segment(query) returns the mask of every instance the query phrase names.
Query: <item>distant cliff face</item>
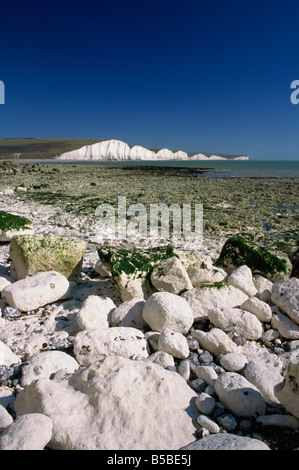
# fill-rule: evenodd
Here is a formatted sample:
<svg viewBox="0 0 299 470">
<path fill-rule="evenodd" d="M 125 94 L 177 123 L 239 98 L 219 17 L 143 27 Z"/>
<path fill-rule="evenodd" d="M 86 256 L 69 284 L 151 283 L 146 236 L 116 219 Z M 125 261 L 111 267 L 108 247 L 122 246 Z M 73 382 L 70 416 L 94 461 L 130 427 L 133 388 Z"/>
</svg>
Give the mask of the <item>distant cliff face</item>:
<svg viewBox="0 0 299 470">
<path fill-rule="evenodd" d="M 187 153 L 182 151 L 174 152 L 168 149 L 160 149 L 159 151 L 155 152 L 141 146 L 133 146 L 131 149 L 127 143 L 117 140 L 108 140 L 89 145 L 87 145 L 81 148 L 61 154 L 57 159 L 64 160 L 225 160 L 226 158 L 214 155 L 208 157 L 200 153 L 189 157 Z M 247 155 L 233 158 L 240 160 L 248 160 Z"/>
</svg>

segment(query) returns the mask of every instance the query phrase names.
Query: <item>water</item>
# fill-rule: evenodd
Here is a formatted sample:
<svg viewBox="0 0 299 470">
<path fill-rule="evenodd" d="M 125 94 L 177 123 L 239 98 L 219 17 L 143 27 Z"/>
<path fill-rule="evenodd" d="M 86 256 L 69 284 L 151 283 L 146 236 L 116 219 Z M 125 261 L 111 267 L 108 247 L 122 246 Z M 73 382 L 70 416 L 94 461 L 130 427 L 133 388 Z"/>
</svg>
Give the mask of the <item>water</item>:
<svg viewBox="0 0 299 470">
<path fill-rule="evenodd" d="M 299 161 L 293 161 L 279 160 L 271 161 L 267 160 L 261 161 L 249 160 L 245 161 L 239 160 L 218 160 L 210 161 L 200 160 L 180 161 L 176 160 L 158 161 L 141 161 L 137 160 L 133 161 L 129 160 L 116 161 L 108 160 L 104 161 L 96 160 L 85 160 L 79 161 L 73 160 L 69 161 L 53 160 L 26 160 L 21 161 L 15 161 L 15 163 L 66 164 L 104 165 L 111 167 L 158 167 L 189 168 L 193 170 L 194 174 L 203 175 L 207 177 L 226 178 L 244 177 L 261 178 L 299 178 Z"/>
</svg>

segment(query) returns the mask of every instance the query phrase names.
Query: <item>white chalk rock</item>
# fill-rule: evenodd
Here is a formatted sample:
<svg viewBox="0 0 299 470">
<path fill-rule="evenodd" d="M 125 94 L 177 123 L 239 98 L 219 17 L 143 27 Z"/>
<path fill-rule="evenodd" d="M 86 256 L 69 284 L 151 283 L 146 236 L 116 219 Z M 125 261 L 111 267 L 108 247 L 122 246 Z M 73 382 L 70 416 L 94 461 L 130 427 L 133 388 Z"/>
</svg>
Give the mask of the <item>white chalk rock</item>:
<svg viewBox="0 0 299 470">
<path fill-rule="evenodd" d="M 262 301 L 266 302 L 270 302 L 271 300 L 271 291 L 272 293 L 273 284 L 269 279 L 265 278 L 262 276 L 256 276 L 253 280 L 253 282 L 257 290 L 257 297 Z"/>
<path fill-rule="evenodd" d="M 0 294 L 4 288 L 9 285 L 14 281 L 11 276 L 7 273 L 5 269 L 0 269 Z M 2 268 L 1 265 L 0 268 Z"/>
<path fill-rule="evenodd" d="M 288 315 L 291 320 L 298 324 L 299 324 L 299 278 L 291 278 L 275 282 L 273 286 L 271 297 L 272 302 L 280 308 L 284 312 Z"/>
<path fill-rule="evenodd" d="M 271 414 L 273 415 L 267 415 L 259 416 L 256 420 L 257 423 L 260 423 L 265 426 L 272 426 L 285 427 L 294 429 L 298 429 L 299 427 L 299 420 L 293 416 L 289 415 L 275 414 Z"/>
<path fill-rule="evenodd" d="M 282 405 L 292 414 L 299 419 L 299 365 L 297 362 L 296 364 L 291 362 L 288 367 L 287 373 L 285 379 L 281 383 L 276 385 L 274 391 L 275 395 Z"/>
<path fill-rule="evenodd" d="M 262 336 L 262 340 L 271 342 L 279 338 L 280 334 L 279 334 L 278 330 L 274 329 L 270 329 L 266 331 L 265 331 Z"/>
<path fill-rule="evenodd" d="M 27 364 L 23 366 L 22 371 L 21 385 L 24 387 L 28 385 L 33 381 L 42 378 L 49 378 L 55 373 L 59 370 L 63 369 L 67 373 L 71 373 L 78 369 L 79 365 L 75 359 L 71 356 L 61 351 L 45 351 L 31 357 Z"/>
<path fill-rule="evenodd" d="M 159 365 L 164 368 L 169 367 L 174 367 L 175 365 L 173 356 L 163 351 L 156 351 L 156 352 L 150 355 L 147 360 Z"/>
<path fill-rule="evenodd" d="M 13 364 L 16 364 L 20 362 L 20 357 L 13 353 L 11 350 L 4 342 L 0 341 L 0 365 L 9 366 Z"/>
<path fill-rule="evenodd" d="M 2 386 L 1 388 L 0 386 L 0 405 L 2 406 L 8 410 L 13 410 L 13 408 L 16 396 L 15 397 L 14 390 L 11 388 L 6 386 Z"/>
<path fill-rule="evenodd" d="M 207 332 L 199 330 L 194 330 L 192 333 L 192 337 L 198 340 L 201 346 L 206 349 L 211 353 L 216 355 L 223 354 L 236 351 L 237 347 L 235 343 L 231 340 L 227 334 L 218 328 L 213 328 Z"/>
<path fill-rule="evenodd" d="M 190 444 L 181 450 L 193 451 L 194 450 L 217 450 L 221 451 L 226 450 L 248 450 L 270 450 L 269 446 L 260 440 L 251 438 L 246 436 L 240 436 L 232 434 L 226 433 L 218 433 L 209 435 Z"/>
<path fill-rule="evenodd" d="M 222 403 L 233 413 L 237 416 L 256 417 L 265 414 L 266 408 L 265 400 L 259 390 L 244 377 L 237 373 L 231 372 L 227 372 L 220 375 L 216 381 L 215 386 L 215 391 Z"/>
<path fill-rule="evenodd" d="M 113 310 L 117 307 L 112 300 L 108 297 L 102 297 L 94 295 L 89 295 L 83 303 L 82 307 L 78 313 L 76 317 L 77 322 L 81 330 L 89 329 L 93 329 L 100 328 L 105 329 L 109 327 L 109 316 Z"/>
<path fill-rule="evenodd" d="M 279 407 L 281 406 L 279 401 L 276 397 L 274 392 L 275 386 L 279 384 L 283 381 L 284 377 L 275 370 L 262 362 L 258 360 L 250 360 L 245 369 L 244 374 L 247 380 L 251 383 L 260 391 L 263 396 L 265 401 L 271 406 L 275 407 Z"/>
<path fill-rule="evenodd" d="M 215 423 L 212 419 L 207 416 L 206 416 L 203 414 L 202 414 L 198 416 L 197 420 L 198 424 L 204 428 L 209 430 L 211 434 L 212 433 L 215 434 L 220 432 L 220 429 L 217 423 Z"/>
<path fill-rule="evenodd" d="M 82 331 L 77 334 L 74 341 L 74 353 L 77 360 L 81 365 L 88 366 L 95 362 L 103 359 L 107 356 L 120 356 L 128 358 L 133 358 L 140 355 L 146 359 L 149 355 L 149 347 L 144 335 L 141 331 L 134 328 L 126 327 L 112 327 L 104 330 L 100 329 L 91 329 Z"/>
<path fill-rule="evenodd" d="M 197 407 L 202 414 L 207 415 L 211 414 L 214 409 L 215 405 L 215 399 L 211 396 L 204 392 L 203 392 L 198 395 L 198 396 L 195 403 Z"/>
<path fill-rule="evenodd" d="M 278 330 L 278 331 L 282 337 L 288 339 L 299 340 L 299 325 L 293 322 L 288 316 L 284 315 L 278 311 L 276 310 L 273 314 L 271 321 L 271 324 L 273 328 Z"/>
<path fill-rule="evenodd" d="M 99 259 L 94 266 L 95 272 L 100 275 L 100 276 L 104 278 L 109 277 L 109 278 L 113 276 L 112 275 L 111 273 L 102 262 L 100 259 Z"/>
<path fill-rule="evenodd" d="M 214 326 L 219 328 L 228 333 L 231 332 L 250 340 L 257 340 L 262 336 L 263 332 L 262 324 L 261 323 L 256 316 L 244 310 L 237 308 L 217 308 L 209 311 L 208 317 L 211 322 Z"/>
<path fill-rule="evenodd" d="M 235 352 L 237 353 L 230 353 L 226 354 L 220 358 L 220 363 L 223 368 L 227 371 L 232 372 L 240 372 L 244 370 L 248 362 L 248 360 L 246 356 L 240 353 Z"/>
<path fill-rule="evenodd" d="M 46 415 L 39 413 L 31 413 L 29 414 L 25 414 L 17 418 L 13 423 L 6 427 L 0 439 L 0 450 L 43 450 L 50 440 L 52 436 L 52 428 L 53 430 L 52 420 Z"/>
<path fill-rule="evenodd" d="M 145 329 L 146 324 L 143 318 L 143 310 L 145 303 L 145 301 L 137 299 L 133 299 L 122 303 L 116 308 L 111 313 L 111 317 L 110 324 L 115 327 L 119 326 L 126 327 L 131 327 L 139 329 Z"/>
<path fill-rule="evenodd" d="M 253 296 L 257 293 L 257 289 L 253 283 L 252 272 L 250 268 L 244 265 L 237 268 L 232 272 L 228 278 L 227 282 L 231 285 L 241 290 L 249 297 Z"/>
<path fill-rule="evenodd" d="M 190 265 L 187 270 L 188 275 L 193 286 L 193 287 L 197 287 L 203 284 L 210 283 L 214 283 L 214 278 L 212 273 L 210 270 L 199 267 L 201 266 L 195 265 Z"/>
<path fill-rule="evenodd" d="M 194 321 L 197 321 L 208 318 L 208 314 L 210 310 L 220 307 L 237 307 L 245 301 L 248 297 L 244 292 L 237 288 L 226 283 L 218 283 L 214 284 L 205 284 L 183 293 L 181 297 L 187 301 L 193 310 Z"/>
<path fill-rule="evenodd" d="M 246 300 L 243 304 L 241 304 L 240 308 L 249 312 L 253 314 L 262 322 L 270 322 L 272 317 L 272 311 L 270 306 L 265 302 L 256 297 L 250 297 L 250 298 Z"/>
<path fill-rule="evenodd" d="M 196 394 L 179 374 L 164 369 L 158 365 L 147 361 L 134 361 L 120 357 L 109 357 L 60 380 L 42 379 L 34 382 L 18 393 L 15 405 L 17 416 L 26 413 L 39 413 L 42 409 L 53 421 L 52 439 L 48 445 L 50 449 L 73 450 L 177 450 L 195 440 L 197 411 L 195 405 Z"/>
<path fill-rule="evenodd" d="M 183 334 L 189 331 L 193 323 L 193 312 L 187 301 L 181 297 L 175 294 L 167 292 L 158 292 L 151 295 L 146 302 L 143 309 L 143 318 L 153 331 L 161 332 L 164 327 L 168 328 L 175 332 L 179 332 Z"/>
<path fill-rule="evenodd" d="M 30 311 L 54 302 L 58 300 L 68 292 L 69 286 L 69 282 L 64 276 L 57 272 L 53 271 L 45 271 L 15 282 L 3 289 L 1 295 L 3 300 L 12 307 L 24 312 Z"/>
<path fill-rule="evenodd" d="M 151 274 L 151 281 L 154 287 L 159 291 L 172 292 L 170 293 L 178 294 L 193 287 L 186 270 L 182 263 L 178 258 L 174 256 L 161 261 L 155 266 Z"/>
<path fill-rule="evenodd" d="M 163 351 L 179 359 L 184 359 L 188 357 L 190 352 L 187 340 L 181 333 L 172 331 L 168 328 L 164 328 L 161 333 L 158 340 L 158 347 L 160 351 Z"/>
<path fill-rule="evenodd" d="M 216 381 L 218 377 L 218 376 L 214 368 L 209 366 L 200 366 L 196 367 L 195 372 L 198 378 L 202 379 L 207 384 L 213 387 L 214 387 Z"/>
<path fill-rule="evenodd" d="M 13 422 L 13 419 L 10 413 L 9 414 L 5 407 L 0 404 L 0 435 L 2 431 Z"/>
</svg>

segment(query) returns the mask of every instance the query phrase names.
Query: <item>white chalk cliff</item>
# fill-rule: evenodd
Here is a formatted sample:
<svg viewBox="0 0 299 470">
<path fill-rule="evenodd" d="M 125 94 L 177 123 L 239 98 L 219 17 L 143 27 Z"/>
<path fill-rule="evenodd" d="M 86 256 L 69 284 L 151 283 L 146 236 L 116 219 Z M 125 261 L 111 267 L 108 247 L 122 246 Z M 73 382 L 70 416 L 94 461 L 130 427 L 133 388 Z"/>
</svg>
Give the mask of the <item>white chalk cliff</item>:
<svg viewBox="0 0 299 470">
<path fill-rule="evenodd" d="M 164 148 L 156 152 L 150 150 L 138 145 L 131 147 L 126 143 L 118 140 L 106 140 L 61 154 L 57 159 L 62 160 L 224 160 L 228 158 L 214 155 L 208 157 L 201 153 L 190 156 L 185 152 L 181 151 L 174 152 L 168 149 Z M 240 160 L 248 160 L 248 156 L 237 156 L 229 159 Z"/>
</svg>

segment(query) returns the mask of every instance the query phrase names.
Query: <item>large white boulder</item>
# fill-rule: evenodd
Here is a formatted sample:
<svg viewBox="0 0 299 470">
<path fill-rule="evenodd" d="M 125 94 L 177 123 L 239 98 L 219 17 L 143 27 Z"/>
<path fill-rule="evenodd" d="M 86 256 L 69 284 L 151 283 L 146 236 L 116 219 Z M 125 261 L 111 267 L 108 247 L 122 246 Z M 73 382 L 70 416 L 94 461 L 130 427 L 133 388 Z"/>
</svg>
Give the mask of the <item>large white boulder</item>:
<svg viewBox="0 0 299 470">
<path fill-rule="evenodd" d="M 36 413 L 23 414 L 23 415 L 19 417 L 4 430 L 0 438 L 0 450 L 43 450 L 50 440 L 52 436 L 52 430 L 53 426 L 50 418 L 44 414 L 36 412 Z"/>
<path fill-rule="evenodd" d="M 283 381 L 284 377 L 274 369 L 265 364 L 261 361 L 257 360 L 250 360 L 248 364 L 245 369 L 244 374 L 247 380 L 255 386 L 260 391 L 263 396 L 265 401 L 271 406 L 275 407 L 279 407 L 281 406 L 279 401 L 276 397 L 274 393 L 275 386 Z"/>
<path fill-rule="evenodd" d="M 231 352 L 235 352 L 237 348 L 236 344 L 233 342 L 225 332 L 218 328 L 213 328 L 207 332 L 200 330 L 194 330 L 192 333 L 192 338 L 197 339 L 202 347 L 217 356 L 221 354 L 225 354 Z"/>
<path fill-rule="evenodd" d="M 171 292 L 175 294 L 179 294 L 184 291 L 191 289 L 193 287 L 186 270 L 182 263 L 176 256 L 160 261 L 154 268 L 151 274 L 151 282 L 158 291 L 162 291 Z"/>
<path fill-rule="evenodd" d="M 12 284 L 5 287 L 1 293 L 2 299 L 11 306 L 21 311 L 25 312 L 30 311 L 54 302 L 58 300 L 68 292 L 69 286 L 69 282 L 66 277 L 55 271 L 47 271 L 45 272 L 41 272 L 30 277 L 17 281 Z"/>
<path fill-rule="evenodd" d="M 244 292 L 237 288 L 226 283 L 222 282 L 218 283 L 201 285 L 181 294 L 181 297 L 187 301 L 193 310 L 194 321 L 197 321 L 208 318 L 209 310 L 221 307 L 238 307 L 249 297 Z"/>
<path fill-rule="evenodd" d="M 299 324 L 299 278 L 291 278 L 289 279 L 281 280 L 274 283 L 272 291 L 271 298 L 272 302 L 280 308 L 284 312 L 289 316 L 291 320 L 298 324 Z"/>
<path fill-rule="evenodd" d="M 265 400 L 259 390 L 244 377 L 238 373 L 230 372 L 225 372 L 218 377 L 215 383 L 214 389 L 220 400 L 229 410 L 237 416 L 256 417 L 265 414 L 266 408 Z"/>
<path fill-rule="evenodd" d="M 22 374 L 21 383 L 22 387 L 29 385 L 33 381 L 42 378 L 49 378 L 59 370 L 63 369 L 65 373 L 71 373 L 78 369 L 79 365 L 75 359 L 71 356 L 61 351 L 56 351 L 44 351 L 31 357 L 27 364 L 22 367 Z"/>
<path fill-rule="evenodd" d="M 237 268 L 232 272 L 228 278 L 227 282 L 231 285 L 243 291 L 249 298 L 257 293 L 257 289 L 253 283 L 252 272 L 248 266 L 244 265 Z"/>
<path fill-rule="evenodd" d="M 131 327 L 139 329 L 142 329 L 146 327 L 146 324 L 143 318 L 143 309 L 146 301 L 136 299 L 132 299 L 132 300 L 121 303 L 118 307 L 114 309 L 111 313 L 110 325 L 113 327 L 121 326 L 124 327 Z"/>
<path fill-rule="evenodd" d="M 272 314 L 271 324 L 273 328 L 278 330 L 279 334 L 284 338 L 288 339 L 299 340 L 299 325 L 292 321 L 287 315 L 283 315 L 282 313 L 278 311 L 274 311 L 273 316 Z"/>
<path fill-rule="evenodd" d="M 89 295 L 83 303 L 82 307 L 78 313 L 76 317 L 77 322 L 81 330 L 93 328 L 100 328 L 104 329 L 109 327 L 109 315 L 116 307 L 112 299 L 108 297 L 104 297 L 93 295 Z"/>
<path fill-rule="evenodd" d="M 276 385 L 274 389 L 275 395 L 282 405 L 291 413 L 297 418 L 299 419 L 299 364 L 291 362 L 288 367 L 287 373 L 285 379 L 281 383 Z"/>
<path fill-rule="evenodd" d="M 270 322 L 270 321 L 272 317 L 272 311 L 270 305 L 267 303 L 254 296 L 248 299 L 242 304 L 241 304 L 240 308 L 249 312 L 253 314 L 262 322 Z"/>
<path fill-rule="evenodd" d="M 218 308 L 209 311 L 208 317 L 210 321 L 215 327 L 219 328 L 228 333 L 231 332 L 250 340 L 257 340 L 262 336 L 263 332 L 262 324 L 256 316 L 251 313 L 241 309 L 237 308 Z"/>
<path fill-rule="evenodd" d="M 179 359 L 186 359 L 189 355 L 190 352 L 187 340 L 184 335 L 178 332 L 174 332 L 168 328 L 164 328 L 161 333 L 158 340 L 158 347 L 160 351 L 163 351 Z"/>
<path fill-rule="evenodd" d="M 18 394 L 15 404 L 17 416 L 27 413 L 39 413 L 41 409 L 53 421 L 53 435 L 48 447 L 52 449 L 78 450 L 177 450 L 195 440 L 197 411 L 195 405 L 196 394 L 180 375 L 148 361 L 134 361 L 120 357 L 107 357 L 106 359 L 60 380 L 42 379 L 32 383 Z"/>
<path fill-rule="evenodd" d="M 262 276 L 256 276 L 253 280 L 253 282 L 257 290 L 257 294 L 256 294 L 259 299 L 265 302 L 270 302 L 271 298 L 271 294 L 273 286 L 273 283 L 268 279 Z"/>
<path fill-rule="evenodd" d="M 112 356 L 114 355 L 129 358 L 133 358 L 139 356 L 146 358 L 149 356 L 149 347 L 146 339 L 143 333 L 139 330 L 129 327 L 113 327 L 106 329 L 90 329 L 79 332 L 76 336 L 74 342 L 74 352 L 76 359 L 81 365 L 88 366 L 95 362 L 101 360 L 107 356 Z"/>
<path fill-rule="evenodd" d="M 144 320 L 150 327 L 154 331 L 161 332 L 163 328 L 167 327 L 173 331 L 183 333 L 187 333 L 190 329 L 193 323 L 193 310 L 185 299 L 175 294 L 168 292 L 158 292 L 151 295 L 146 302 L 143 309 L 143 316 Z"/>
<path fill-rule="evenodd" d="M 209 435 L 190 444 L 182 449 L 183 450 L 191 451 L 198 450 L 219 450 L 217 451 L 228 450 L 232 451 L 235 450 L 270 450 L 269 446 L 260 440 L 252 438 L 245 436 L 239 436 L 227 433 L 218 433 Z"/>
</svg>

